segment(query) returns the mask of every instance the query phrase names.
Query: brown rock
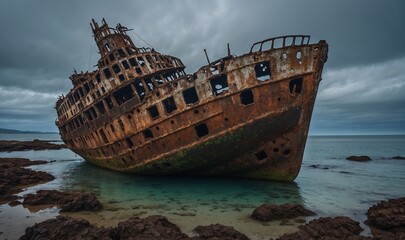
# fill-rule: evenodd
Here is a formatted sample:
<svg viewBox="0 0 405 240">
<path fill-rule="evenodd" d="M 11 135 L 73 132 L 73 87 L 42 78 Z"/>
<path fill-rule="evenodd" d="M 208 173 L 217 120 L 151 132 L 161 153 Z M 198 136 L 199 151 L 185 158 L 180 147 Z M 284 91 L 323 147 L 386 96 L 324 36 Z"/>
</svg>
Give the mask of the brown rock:
<svg viewBox="0 0 405 240">
<path fill-rule="evenodd" d="M 309 239 L 320 240 L 336 240 L 340 239 L 363 240 L 371 239 L 372 238 L 364 237 L 359 235 L 362 229 L 359 225 L 359 223 L 347 217 L 337 217 L 333 218 L 327 217 L 325 218 L 321 218 L 311 221 L 307 224 L 300 226 L 300 230 L 294 233 L 281 236 L 278 240 L 305 240 Z"/>
<path fill-rule="evenodd" d="M 373 160 L 370 157 L 366 156 L 351 156 L 346 158 L 347 160 L 356 161 L 363 162 Z"/>
<path fill-rule="evenodd" d="M 164 240 L 179 239 L 188 239 L 187 235 L 183 234 L 177 226 L 170 222 L 164 216 L 152 216 L 142 219 L 136 217 L 132 217 L 123 222 L 120 222 L 116 228 L 99 228 L 91 224 L 87 220 L 75 219 L 64 216 L 59 216 L 55 219 L 47 220 L 26 229 L 25 233 L 19 240 L 37 239 L 38 240 L 53 239 L 57 240 L 62 239 L 69 239 L 73 240 L 78 239 L 97 239 L 108 240 L 112 239 L 116 240 L 133 239 L 151 240 L 160 239 Z"/>
<path fill-rule="evenodd" d="M 68 217 L 63 216 L 59 216 L 55 219 L 50 219 L 27 228 L 24 235 L 20 237 L 20 240 L 30 240 L 34 239 L 39 240 L 44 240 L 53 239 L 55 240 L 64 239 L 72 240 L 77 239 L 104 239 L 102 240 L 116 239 L 110 236 L 111 228 L 98 228 L 90 224 L 87 220 L 75 219 Z"/>
<path fill-rule="evenodd" d="M 16 141 L 0 140 L 0 152 L 22 151 L 29 150 L 46 150 L 53 149 L 55 150 L 65 148 L 67 147 L 63 144 L 58 144 L 50 143 L 50 141 L 45 141 L 36 139 L 32 141 Z"/>
<path fill-rule="evenodd" d="M 401 233 L 404 238 L 401 239 L 405 239 L 405 197 L 403 198 L 395 199 L 391 199 L 387 201 L 382 201 L 368 209 L 367 214 L 368 219 L 367 219 L 366 223 L 370 226 L 374 236 L 379 237 L 390 237 L 394 239 L 400 239 Z M 397 238 L 393 236 L 398 235 Z"/>
<path fill-rule="evenodd" d="M 316 215 L 315 213 L 311 211 L 306 209 L 301 205 L 294 205 L 286 204 L 282 205 L 262 204 L 262 205 L 255 209 L 252 214 L 252 218 L 262 221 L 268 221 L 275 220 L 288 219 L 295 218 L 299 216 L 311 216 Z"/>
<path fill-rule="evenodd" d="M 239 232 L 232 227 L 230 226 L 226 226 L 219 224 L 212 224 L 208 226 L 198 226 L 193 230 L 199 234 L 199 236 L 191 239 L 197 239 L 195 240 L 206 239 L 216 239 L 231 240 L 235 239 L 240 240 L 248 240 L 249 238 L 245 235 Z"/>
<path fill-rule="evenodd" d="M 14 200 L 10 201 L 8 205 L 12 207 L 16 206 L 21 204 L 21 202 L 17 200 Z"/>
<path fill-rule="evenodd" d="M 372 239 L 383 240 L 405 240 L 405 231 L 391 232 L 393 231 L 382 230 L 374 227 L 370 227 L 372 233 L 374 238 Z"/>
<path fill-rule="evenodd" d="M 125 221 L 118 224 L 118 227 L 113 230 L 115 238 L 113 239 L 122 239 L 120 240 L 129 239 L 142 239 L 147 240 L 160 239 L 164 240 L 165 239 L 188 239 L 188 236 L 181 232 L 179 228 L 174 224 L 168 221 L 166 217 L 157 215 L 153 216 L 150 216 L 143 219 L 136 217 L 132 217 Z"/>
<path fill-rule="evenodd" d="M 21 191 L 24 187 L 38 184 L 43 183 L 54 180 L 53 176 L 45 172 L 39 171 L 32 171 L 34 170 L 23 168 L 27 166 L 48 163 L 45 161 L 30 161 L 29 159 L 17 158 L 0 158 L 0 201 L 7 201 L 16 199 L 16 197 L 12 195 Z"/>
<path fill-rule="evenodd" d="M 102 206 L 93 193 L 88 194 L 84 194 L 77 192 L 60 192 L 56 190 L 40 190 L 35 194 L 28 194 L 24 196 L 23 204 L 31 206 L 36 205 L 55 205 L 61 208 L 61 212 L 75 212 L 85 210 L 90 211 L 94 211 L 101 210 Z"/>
</svg>

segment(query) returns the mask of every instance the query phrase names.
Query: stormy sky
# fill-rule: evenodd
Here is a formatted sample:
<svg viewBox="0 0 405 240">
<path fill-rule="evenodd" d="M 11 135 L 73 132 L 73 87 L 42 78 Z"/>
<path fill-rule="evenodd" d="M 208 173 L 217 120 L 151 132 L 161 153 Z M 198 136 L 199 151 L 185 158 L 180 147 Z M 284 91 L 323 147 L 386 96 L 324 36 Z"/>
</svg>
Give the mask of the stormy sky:
<svg viewBox="0 0 405 240">
<path fill-rule="evenodd" d="M 138 46 L 148 46 L 136 34 L 160 52 L 181 58 L 187 67 L 185 72 L 192 73 L 207 62 L 202 49 L 206 48 L 211 60 L 224 56 L 226 52 L 226 44 L 230 43 L 232 54 L 240 55 L 248 51 L 253 42 L 276 36 L 290 34 L 311 34 L 311 43 L 324 39 L 329 43 L 329 56 L 320 86 L 312 120 L 310 134 L 405 134 L 405 1 L 355 0 L 326 1 L 322 0 L 288 0 L 284 1 L 238 0 L 199 1 L 195 0 L 147 1 L 103 1 L 1 0 L 0 5 L 0 26 L 1 30 L 0 59 L 0 128 L 9 128 L 22 130 L 57 131 L 54 123 L 56 116 L 54 105 L 58 95 L 66 94 L 72 86 L 68 78 L 74 69 L 81 71 L 93 70 L 99 57 L 89 24 L 92 18 L 100 22 L 103 16 L 113 28 L 119 22 L 135 31 L 128 33 Z"/>
</svg>

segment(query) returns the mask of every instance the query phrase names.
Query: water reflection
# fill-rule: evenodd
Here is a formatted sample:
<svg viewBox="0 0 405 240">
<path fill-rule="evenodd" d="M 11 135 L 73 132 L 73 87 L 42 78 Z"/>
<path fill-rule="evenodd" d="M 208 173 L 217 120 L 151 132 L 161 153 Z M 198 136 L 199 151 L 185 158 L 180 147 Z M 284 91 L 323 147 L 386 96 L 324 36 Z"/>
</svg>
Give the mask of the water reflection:
<svg viewBox="0 0 405 240">
<path fill-rule="evenodd" d="M 243 205 L 251 207 L 256 207 L 264 202 L 277 204 L 288 203 L 303 204 L 303 199 L 300 193 L 299 187 L 294 183 L 278 183 L 263 181 L 241 179 L 221 178 L 165 177 L 147 177 L 118 173 L 96 167 L 86 162 L 81 162 L 67 172 L 63 178 L 61 184 L 64 189 L 71 189 L 88 192 L 94 192 L 98 195 L 100 199 L 108 203 L 120 203 L 131 202 L 132 205 L 136 204 L 141 205 L 154 203 L 159 204 L 163 203 L 170 204 L 195 204 L 199 205 L 204 204 L 210 205 L 215 204 L 220 204 L 225 208 L 227 204 L 233 207 L 237 205 Z"/>
<path fill-rule="evenodd" d="M 280 226 L 280 222 L 263 223 L 253 220 L 250 216 L 254 209 L 263 203 L 284 204 L 282 203 L 299 204 L 304 204 L 298 185 L 294 183 L 276 183 L 272 182 L 242 179 L 222 178 L 164 177 L 145 177 L 113 172 L 96 167 L 86 162 L 81 162 L 66 172 L 61 182 L 61 188 L 96 193 L 104 207 L 103 211 L 96 213 L 74 213 L 69 215 L 84 218 L 99 226 L 115 226 L 120 222 L 132 216 L 144 217 L 157 214 L 166 216 L 172 222 L 178 226 L 185 234 L 193 234 L 192 230 L 198 225 L 206 225 L 217 223 L 234 227 L 238 230 L 247 234 L 253 239 L 267 239 L 272 236 L 276 237 L 288 232 L 294 232 L 299 224 L 292 226 Z"/>
</svg>

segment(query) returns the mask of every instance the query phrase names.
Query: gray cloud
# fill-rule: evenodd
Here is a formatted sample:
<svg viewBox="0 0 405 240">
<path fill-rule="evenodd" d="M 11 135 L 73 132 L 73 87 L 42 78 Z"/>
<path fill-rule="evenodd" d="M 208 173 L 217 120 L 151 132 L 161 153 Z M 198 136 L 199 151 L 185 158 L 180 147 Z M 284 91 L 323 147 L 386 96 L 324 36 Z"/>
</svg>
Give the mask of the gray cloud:
<svg viewBox="0 0 405 240">
<path fill-rule="evenodd" d="M 53 107 L 57 94 L 54 94 L 45 92 L 41 92 L 17 88 L 0 87 L 0 126 L 3 128 L 20 129 L 42 131 L 46 131 L 55 130 L 54 124 L 53 124 L 56 118 L 56 114 Z"/>
<path fill-rule="evenodd" d="M 233 0 L 213 1 L 182 0 L 164 1 L 126 1 L 114 2 L 104 0 L 90 3 L 76 0 L 61 2 L 46 0 L 32 1 L 21 0 L 17 1 L 1 1 L 0 6 L 0 26 L 3 32 L 0 47 L 0 101 L 1 127 L 11 126 L 18 129 L 26 129 L 32 126 L 56 131 L 53 122 L 55 116 L 53 106 L 58 94 L 66 93 L 71 87 L 69 77 L 74 67 L 78 70 L 91 70 L 99 57 L 93 40 L 89 23 L 92 17 L 99 21 L 104 17 L 113 26 L 119 22 L 131 28 L 158 51 L 179 57 L 187 66 L 187 72 L 193 72 L 206 63 L 202 49 L 207 48 L 211 61 L 226 54 L 226 43 L 230 43 L 232 53 L 239 55 L 249 50 L 252 43 L 273 36 L 288 34 L 310 34 L 314 42 L 325 38 L 330 45 L 329 59 L 325 67 L 324 79 L 321 85 L 311 128 L 313 133 L 356 132 L 372 126 L 375 133 L 393 131 L 405 132 L 399 122 L 404 122 L 405 118 L 401 106 L 405 102 L 401 95 L 405 75 L 400 66 L 405 60 L 405 33 L 401 30 L 405 22 L 405 2 L 393 0 L 387 2 L 375 0 L 343 1 L 325 1 L 319 0 L 297 1 Z M 130 33 L 137 46 L 147 45 L 134 34 Z M 355 115 L 360 112 L 368 118 Z M 14 97 L 18 100 L 7 100 Z"/>
<path fill-rule="evenodd" d="M 404 69 L 405 58 L 395 59 L 381 64 L 374 64 L 363 66 L 350 67 L 336 70 L 327 70 L 320 85 L 320 90 L 315 108 L 313 117 L 312 130 L 313 133 L 321 134 L 325 132 L 332 132 L 335 134 L 348 134 L 352 133 L 373 134 L 401 134 L 405 133 L 405 126 L 403 123 L 405 119 L 405 67 Z"/>
</svg>

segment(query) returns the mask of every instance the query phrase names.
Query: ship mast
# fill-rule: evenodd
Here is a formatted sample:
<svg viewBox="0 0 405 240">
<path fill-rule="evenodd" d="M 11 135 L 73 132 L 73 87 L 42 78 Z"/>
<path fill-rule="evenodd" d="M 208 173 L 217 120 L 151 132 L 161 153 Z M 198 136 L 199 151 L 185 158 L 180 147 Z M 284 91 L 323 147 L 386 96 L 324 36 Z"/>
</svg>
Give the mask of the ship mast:
<svg viewBox="0 0 405 240">
<path fill-rule="evenodd" d="M 102 58 L 109 54 L 113 51 L 117 49 L 124 49 L 129 48 L 136 52 L 137 48 L 130 38 L 126 33 L 129 29 L 125 27 L 120 24 L 118 24 L 116 28 L 110 28 L 103 17 L 102 21 L 102 25 L 100 27 L 98 24 L 93 18 L 91 23 L 90 23 L 93 33 L 94 38 Z"/>
</svg>

